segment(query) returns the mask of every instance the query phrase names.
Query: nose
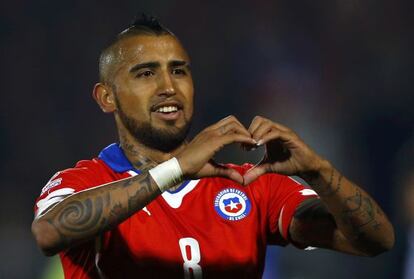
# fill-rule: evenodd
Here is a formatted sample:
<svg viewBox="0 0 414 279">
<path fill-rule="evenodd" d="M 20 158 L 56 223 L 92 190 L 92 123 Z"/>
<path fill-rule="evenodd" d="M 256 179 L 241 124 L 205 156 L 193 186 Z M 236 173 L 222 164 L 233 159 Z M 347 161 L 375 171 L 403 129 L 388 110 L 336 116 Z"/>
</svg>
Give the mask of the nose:
<svg viewBox="0 0 414 279">
<path fill-rule="evenodd" d="M 168 97 L 176 94 L 174 83 L 169 73 L 164 73 L 162 76 L 160 83 L 158 95 Z"/>
</svg>

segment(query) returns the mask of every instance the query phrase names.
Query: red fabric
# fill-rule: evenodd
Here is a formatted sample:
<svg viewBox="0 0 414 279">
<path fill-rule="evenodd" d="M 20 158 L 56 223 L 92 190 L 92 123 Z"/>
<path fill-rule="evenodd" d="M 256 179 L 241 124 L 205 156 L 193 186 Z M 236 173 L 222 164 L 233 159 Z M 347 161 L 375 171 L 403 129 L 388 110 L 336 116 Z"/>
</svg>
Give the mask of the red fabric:
<svg viewBox="0 0 414 279">
<path fill-rule="evenodd" d="M 286 237 L 288 228 L 295 209 L 302 200 L 311 196 L 303 196 L 300 192 L 304 187 L 287 177 L 275 174 L 266 174 L 247 186 L 241 186 L 230 180 L 221 178 L 209 178 L 201 179 L 192 191 L 186 194 L 178 208 L 171 207 L 162 195 L 148 205 L 112 230 L 103 234 L 102 238 L 92 240 L 62 252 L 60 254 L 66 278 L 99 278 L 98 269 L 95 264 L 98 249 L 96 243 L 100 242 L 100 247 L 98 265 L 102 273 L 109 278 L 183 278 L 185 265 L 183 253 L 193 261 L 197 255 L 190 251 L 191 246 L 180 248 L 180 241 L 192 239 L 198 243 L 200 261 L 195 263 L 200 267 L 204 278 L 261 278 L 263 272 L 266 244 L 287 245 L 288 241 Z M 71 187 L 78 191 L 127 177 L 128 173 L 115 173 L 100 158 L 89 161 L 82 161 L 74 168 L 63 171 L 55 178 L 63 178 L 60 185 L 52 188 L 40 196 L 38 200 L 44 198 L 60 188 Z M 231 188 L 244 193 L 251 205 L 250 211 L 245 218 L 235 221 L 226 220 L 218 214 L 214 206 L 216 198 L 221 191 Z M 244 174 L 252 165 L 239 166 L 229 165 Z M 282 235 L 279 229 L 279 219 L 282 208 Z"/>
<path fill-rule="evenodd" d="M 90 188 L 100 185 L 102 183 L 102 179 L 100 179 L 100 173 L 105 172 L 105 168 L 102 163 L 98 158 L 93 160 L 87 160 L 79 161 L 74 168 L 70 168 L 56 173 L 52 177 L 48 182 L 43 188 L 40 195 L 35 201 L 35 205 L 34 210 L 36 215 L 38 208 L 38 202 L 43 199 L 46 199 L 52 194 L 58 190 L 65 189 L 73 189 L 74 193 Z"/>
</svg>

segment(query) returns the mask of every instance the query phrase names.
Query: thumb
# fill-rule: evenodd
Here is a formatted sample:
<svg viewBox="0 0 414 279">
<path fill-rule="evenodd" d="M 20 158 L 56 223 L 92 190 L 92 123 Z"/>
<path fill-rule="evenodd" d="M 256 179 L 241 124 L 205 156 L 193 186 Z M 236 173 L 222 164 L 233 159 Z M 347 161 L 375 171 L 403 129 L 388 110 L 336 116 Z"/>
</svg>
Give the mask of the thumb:
<svg viewBox="0 0 414 279">
<path fill-rule="evenodd" d="M 243 185 L 243 176 L 238 172 L 236 170 L 226 166 L 222 164 L 220 164 L 212 160 L 210 160 L 208 164 L 211 166 L 212 176 L 217 176 L 230 179 L 238 183 L 239 184 Z"/>
<path fill-rule="evenodd" d="M 243 177 L 244 183 L 244 185 L 247 185 L 251 183 L 255 180 L 260 176 L 268 172 L 268 164 L 260 164 L 253 167 L 245 173 Z"/>
<path fill-rule="evenodd" d="M 276 173 L 288 176 L 294 174 L 294 170 L 292 166 L 286 163 L 283 163 L 278 162 L 274 163 L 260 163 L 257 165 L 253 167 L 245 173 L 243 177 L 244 181 L 244 185 L 248 185 L 249 184 L 255 180 L 260 176 L 266 173 Z"/>
</svg>

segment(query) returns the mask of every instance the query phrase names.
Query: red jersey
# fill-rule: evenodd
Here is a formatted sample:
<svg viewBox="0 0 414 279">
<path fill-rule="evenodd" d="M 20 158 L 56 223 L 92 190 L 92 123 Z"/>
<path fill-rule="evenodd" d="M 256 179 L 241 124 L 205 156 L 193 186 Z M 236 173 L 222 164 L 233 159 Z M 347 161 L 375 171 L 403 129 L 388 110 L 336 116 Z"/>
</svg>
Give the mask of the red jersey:
<svg viewBox="0 0 414 279">
<path fill-rule="evenodd" d="M 296 207 L 305 199 L 317 196 L 313 190 L 304 187 L 289 177 L 276 174 L 265 174 L 246 187 L 231 180 L 217 177 L 186 181 L 175 191 L 167 191 L 113 229 L 94 239 L 61 252 L 60 256 L 66 278 L 261 278 L 264 268 L 266 245 L 271 244 L 284 246 L 288 244 L 288 229 Z M 140 171 L 134 168 L 117 143 L 103 149 L 98 158 L 78 162 L 75 167 L 59 172 L 53 176 L 43 189 L 41 195 L 36 201 L 35 215 L 42 214 L 47 208 L 74 193 L 134 175 L 139 175 Z M 246 172 L 252 165 L 246 164 L 242 166 L 228 165 L 242 173 Z"/>
</svg>

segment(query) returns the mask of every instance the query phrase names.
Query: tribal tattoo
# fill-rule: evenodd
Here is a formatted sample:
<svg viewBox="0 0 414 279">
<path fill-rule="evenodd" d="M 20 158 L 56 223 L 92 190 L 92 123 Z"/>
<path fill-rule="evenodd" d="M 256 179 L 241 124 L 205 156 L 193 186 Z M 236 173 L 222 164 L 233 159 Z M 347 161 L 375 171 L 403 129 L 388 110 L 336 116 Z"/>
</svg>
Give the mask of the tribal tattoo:
<svg viewBox="0 0 414 279">
<path fill-rule="evenodd" d="M 75 194 L 65 199 L 45 214 L 44 219 L 55 228 L 60 238 L 59 243 L 64 247 L 78 240 L 85 239 L 111 229 L 145 206 L 161 193 L 158 187 L 147 172 L 138 175 L 133 177 L 118 181 Z"/>
</svg>

